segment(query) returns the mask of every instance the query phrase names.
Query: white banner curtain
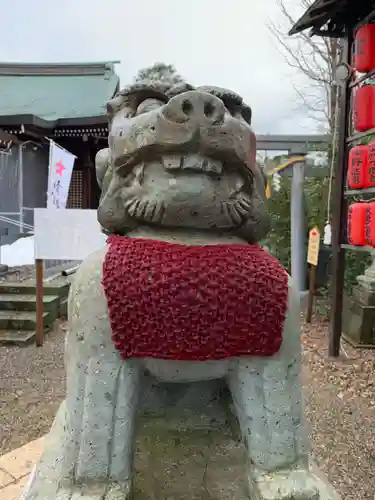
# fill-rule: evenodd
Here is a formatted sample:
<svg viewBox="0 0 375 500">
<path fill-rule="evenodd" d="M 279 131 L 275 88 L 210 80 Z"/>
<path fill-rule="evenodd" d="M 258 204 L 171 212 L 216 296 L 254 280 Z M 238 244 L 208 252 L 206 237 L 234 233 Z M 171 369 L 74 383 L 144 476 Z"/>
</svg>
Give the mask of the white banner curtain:
<svg viewBox="0 0 375 500">
<path fill-rule="evenodd" d="M 66 208 L 71 178 L 76 156 L 66 150 L 50 139 L 49 171 L 48 185 L 47 202 L 47 208 L 56 208 L 61 209 Z"/>
</svg>

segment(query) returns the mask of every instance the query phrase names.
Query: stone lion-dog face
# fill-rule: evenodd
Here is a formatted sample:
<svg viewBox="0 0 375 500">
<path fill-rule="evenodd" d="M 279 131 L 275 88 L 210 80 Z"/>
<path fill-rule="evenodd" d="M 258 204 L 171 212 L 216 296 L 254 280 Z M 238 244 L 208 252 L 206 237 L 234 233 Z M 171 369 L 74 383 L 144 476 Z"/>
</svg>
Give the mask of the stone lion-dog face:
<svg viewBox="0 0 375 500">
<path fill-rule="evenodd" d="M 99 151 L 96 158 L 97 178 L 102 191 L 97 220 L 108 233 L 124 234 L 141 225 L 157 225 L 171 228 L 176 227 L 212 231 L 228 231 L 250 242 L 260 241 L 266 234 L 269 227 L 268 216 L 265 205 L 265 179 L 262 169 L 256 164 L 256 138 L 250 127 L 251 109 L 245 104 L 240 96 L 231 91 L 215 87 L 201 87 L 194 89 L 185 83 L 172 86 L 139 82 L 122 90 L 108 103 L 109 127 L 108 148 Z"/>
</svg>

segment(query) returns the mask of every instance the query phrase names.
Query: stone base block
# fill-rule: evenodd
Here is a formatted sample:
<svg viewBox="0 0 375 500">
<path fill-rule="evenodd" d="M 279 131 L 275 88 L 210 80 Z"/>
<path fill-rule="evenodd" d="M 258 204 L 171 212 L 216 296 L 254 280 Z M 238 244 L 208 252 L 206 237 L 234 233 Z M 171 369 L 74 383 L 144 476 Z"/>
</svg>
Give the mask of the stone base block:
<svg viewBox="0 0 375 500">
<path fill-rule="evenodd" d="M 135 465 L 134 500 L 144 500 L 149 498 L 155 500 L 197 500 L 205 499 L 230 500 L 248 500 L 249 496 L 246 481 L 246 462 L 244 446 L 232 434 L 230 428 L 177 430 L 174 426 L 174 422 L 159 418 L 149 418 L 143 418 L 139 427 Z"/>
<path fill-rule="evenodd" d="M 364 346 L 375 346 L 375 306 L 368 306 L 352 298 L 344 298 L 343 319 L 343 334 L 353 345 Z"/>
<path fill-rule="evenodd" d="M 366 306 L 375 306 L 375 290 L 371 289 L 371 288 L 358 285 L 354 287 L 353 286 L 352 294 L 352 298 L 356 301 Z"/>
</svg>

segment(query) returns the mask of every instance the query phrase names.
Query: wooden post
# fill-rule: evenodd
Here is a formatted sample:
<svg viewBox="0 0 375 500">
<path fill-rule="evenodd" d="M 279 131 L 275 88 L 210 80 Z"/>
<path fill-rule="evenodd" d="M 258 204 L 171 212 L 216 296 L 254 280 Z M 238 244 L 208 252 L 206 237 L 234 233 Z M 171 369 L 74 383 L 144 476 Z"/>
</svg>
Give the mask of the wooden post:
<svg viewBox="0 0 375 500">
<path fill-rule="evenodd" d="M 344 281 L 345 261 L 345 250 L 341 247 L 344 241 L 345 227 L 345 222 L 347 211 L 347 204 L 344 197 L 345 181 L 348 158 L 347 136 L 349 127 L 350 99 L 348 81 L 344 88 L 341 89 L 339 100 L 338 146 L 333 172 L 332 205 L 332 216 L 331 220 L 332 228 L 332 250 L 331 273 L 332 277 L 331 290 L 330 320 L 329 327 L 329 341 L 328 352 L 330 357 L 338 357 L 340 353 Z M 350 65 L 351 61 L 352 37 L 352 33 L 350 29 L 344 41 L 343 56 L 342 61 Z"/>
<path fill-rule="evenodd" d="M 43 288 L 44 276 L 44 268 L 42 259 L 35 259 L 36 277 L 36 344 L 38 347 L 43 346 L 44 334 L 44 319 L 43 321 L 44 311 L 43 298 L 44 292 Z"/>
<path fill-rule="evenodd" d="M 311 323 L 312 314 L 313 308 L 313 304 L 316 286 L 316 280 L 318 260 L 319 255 L 320 241 L 320 233 L 318 228 L 316 226 L 310 230 L 309 235 L 308 248 L 307 257 L 307 261 L 311 266 L 310 272 L 309 287 L 308 304 L 306 316 L 306 322 Z"/>
<path fill-rule="evenodd" d="M 311 264 L 309 276 L 309 289 L 308 302 L 306 316 L 306 321 L 307 323 L 311 323 L 312 317 L 314 298 L 316 290 L 317 265 Z"/>
</svg>

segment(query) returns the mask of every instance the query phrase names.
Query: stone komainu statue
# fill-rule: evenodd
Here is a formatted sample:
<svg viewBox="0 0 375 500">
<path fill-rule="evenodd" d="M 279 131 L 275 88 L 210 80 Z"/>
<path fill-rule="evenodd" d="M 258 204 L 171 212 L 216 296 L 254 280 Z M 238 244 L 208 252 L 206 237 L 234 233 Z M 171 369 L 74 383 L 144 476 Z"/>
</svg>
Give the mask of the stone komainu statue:
<svg viewBox="0 0 375 500">
<path fill-rule="evenodd" d="M 26 500 L 122 500 L 131 496 L 135 431 L 134 425 L 138 396 L 142 388 L 142 376 L 146 372 L 161 381 L 181 382 L 224 378 L 228 384 L 246 444 L 249 498 L 261 500 L 332 500 L 338 497 L 310 468 L 301 404 L 300 369 L 299 300 L 283 267 L 257 243 L 267 234 L 269 223 L 265 203 L 265 177 L 256 162 L 256 139 L 250 127 L 251 110 L 235 92 L 215 87 L 194 88 L 184 83 L 173 86 L 138 82 L 122 91 L 108 103 L 109 129 L 108 148 L 97 154 L 97 178 L 102 191 L 97 218 L 109 237 L 106 247 L 88 257 L 79 268 L 71 288 L 69 303 L 69 330 L 66 343 L 67 395 L 59 410 L 44 452 L 25 495 Z"/>
</svg>

